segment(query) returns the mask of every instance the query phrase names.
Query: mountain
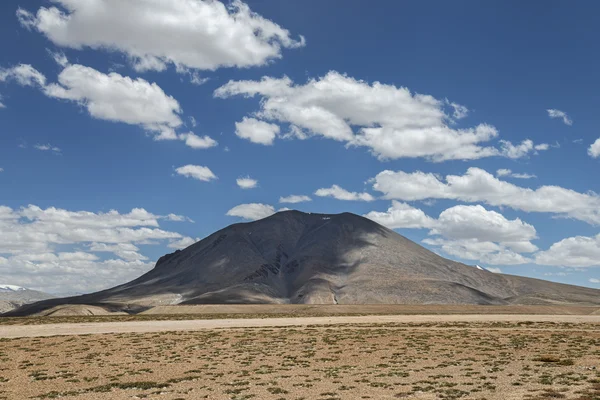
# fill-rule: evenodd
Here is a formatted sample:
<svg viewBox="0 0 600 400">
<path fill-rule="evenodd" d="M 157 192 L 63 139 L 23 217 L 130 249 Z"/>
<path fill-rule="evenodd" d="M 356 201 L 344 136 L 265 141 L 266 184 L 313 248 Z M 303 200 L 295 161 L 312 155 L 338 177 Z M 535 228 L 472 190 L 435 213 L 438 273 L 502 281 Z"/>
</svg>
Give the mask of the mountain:
<svg viewBox="0 0 600 400">
<path fill-rule="evenodd" d="M 36 302 L 38 301 L 52 298 L 53 296 L 45 293 L 13 285 L 4 284 L 0 284 L 0 313 L 6 312 L 17 308 L 25 304 Z"/>
<path fill-rule="evenodd" d="M 155 305 L 178 304 L 252 303 L 397 304 L 571 304 L 600 305 L 600 290 L 494 273 L 443 258 L 393 231 L 363 217 L 348 213 L 331 215 L 284 211 L 258 221 L 231 225 L 182 250 L 161 257 L 151 271 L 130 282 L 104 291 L 76 297 L 46 301 L 23 307 L 13 314 L 23 315 L 66 304 L 108 305 L 115 310 L 132 312 Z"/>
</svg>

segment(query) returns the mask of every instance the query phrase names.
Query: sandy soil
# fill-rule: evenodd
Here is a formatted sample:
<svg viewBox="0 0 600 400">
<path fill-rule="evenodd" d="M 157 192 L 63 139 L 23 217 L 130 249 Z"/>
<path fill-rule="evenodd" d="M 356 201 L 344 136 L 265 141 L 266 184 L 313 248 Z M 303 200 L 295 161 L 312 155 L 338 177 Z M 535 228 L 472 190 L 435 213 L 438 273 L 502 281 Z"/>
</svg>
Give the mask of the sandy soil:
<svg viewBox="0 0 600 400">
<path fill-rule="evenodd" d="M 164 326 L 145 323 L 151 329 L 189 328 L 194 330 L 142 333 L 143 325 L 126 323 L 50 326 L 9 326 L 1 328 L 20 329 L 20 334 L 53 333 L 52 329 L 71 329 L 74 334 L 122 328 L 137 331 L 124 333 L 0 339 L 0 398 L 5 400 L 62 398 L 70 400 L 156 399 L 173 400 L 202 399 L 227 400 L 255 399 L 274 400 L 407 399 L 540 400 L 560 399 L 600 400 L 600 331 L 597 317 L 577 316 L 462 316 L 421 316 L 310 318 L 253 320 L 160 321 Z"/>
<path fill-rule="evenodd" d="M 316 317 L 273 318 L 263 319 L 226 319 L 147 321 L 112 322 L 70 323 L 35 325 L 18 325 L 4 326 L 0 325 L 0 338 L 32 337 L 66 335 L 102 334 L 107 333 L 142 333 L 176 331 L 191 331 L 205 329 L 230 328 L 306 326 L 319 325 L 350 324 L 380 324 L 434 323 L 464 322 L 469 323 L 492 322 L 532 322 L 577 323 L 600 324 L 600 315 L 518 315 L 391 315 Z"/>
<path fill-rule="evenodd" d="M 405 304 L 268 304 L 221 304 L 183 305 L 178 305 L 154 307 L 141 313 L 143 315 L 165 315 L 194 314 L 204 315 L 217 314 L 274 314 L 314 316 L 326 315 L 361 314 L 369 315 L 378 314 L 384 315 L 411 314 L 421 315 L 430 314 L 486 314 L 527 314 L 562 315 L 566 314 L 581 315 L 600 313 L 600 307 L 596 306 L 564 305 L 557 304 L 539 305 L 509 305 L 505 306 L 467 305 L 462 304 L 452 305 L 430 304 L 426 305 L 420 304 L 409 305 Z"/>
</svg>

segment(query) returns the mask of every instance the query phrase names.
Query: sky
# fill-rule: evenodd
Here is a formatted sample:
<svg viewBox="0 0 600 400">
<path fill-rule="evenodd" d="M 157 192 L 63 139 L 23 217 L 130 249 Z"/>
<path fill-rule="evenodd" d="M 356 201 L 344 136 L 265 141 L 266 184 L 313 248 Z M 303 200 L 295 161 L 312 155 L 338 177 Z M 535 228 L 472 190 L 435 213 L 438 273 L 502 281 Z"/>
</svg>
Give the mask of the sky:
<svg viewBox="0 0 600 400">
<path fill-rule="evenodd" d="M 600 74 L 598 1 L 565 2 L 469 1 L 370 2 L 354 0 L 339 2 L 256 0 L 223 2 L 194 0 L 76 0 L 26 1 L 6 0 L 0 4 L 0 281 L 60 295 L 91 292 L 126 282 L 150 270 L 160 256 L 189 245 L 230 224 L 263 218 L 285 208 L 318 213 L 352 212 L 372 219 L 445 257 L 498 272 L 600 288 L 600 133 L 598 117 Z"/>
</svg>

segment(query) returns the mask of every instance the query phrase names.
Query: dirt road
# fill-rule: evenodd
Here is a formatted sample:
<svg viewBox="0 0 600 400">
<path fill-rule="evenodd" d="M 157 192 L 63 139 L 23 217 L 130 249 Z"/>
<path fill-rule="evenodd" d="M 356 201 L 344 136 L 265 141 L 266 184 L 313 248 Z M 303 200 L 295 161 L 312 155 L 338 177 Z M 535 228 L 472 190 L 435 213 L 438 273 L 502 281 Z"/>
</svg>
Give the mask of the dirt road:
<svg viewBox="0 0 600 400">
<path fill-rule="evenodd" d="M 238 319 L 187 320 L 171 321 L 139 321 L 117 322 L 71 323 L 36 325 L 21 325 L 0 326 L 0 338 L 9 338 L 76 335 L 114 333 L 143 333 L 173 331 L 189 331 L 224 328 L 281 327 L 315 325 L 348 324 L 423 323 L 468 322 L 527 322 L 584 323 L 600 324 L 600 315 L 390 315 L 375 315 L 371 316 L 302 317 L 292 318 Z"/>
</svg>

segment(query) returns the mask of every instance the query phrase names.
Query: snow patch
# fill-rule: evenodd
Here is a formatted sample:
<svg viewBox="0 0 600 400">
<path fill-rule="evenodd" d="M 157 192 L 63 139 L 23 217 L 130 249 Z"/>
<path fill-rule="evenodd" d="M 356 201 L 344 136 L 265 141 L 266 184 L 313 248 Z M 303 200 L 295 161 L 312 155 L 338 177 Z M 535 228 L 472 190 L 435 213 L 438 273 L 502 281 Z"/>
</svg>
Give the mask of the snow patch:
<svg viewBox="0 0 600 400">
<path fill-rule="evenodd" d="M 0 290 L 19 291 L 23 291 L 28 289 L 19 286 L 13 285 L 4 284 L 0 284 Z"/>
</svg>

